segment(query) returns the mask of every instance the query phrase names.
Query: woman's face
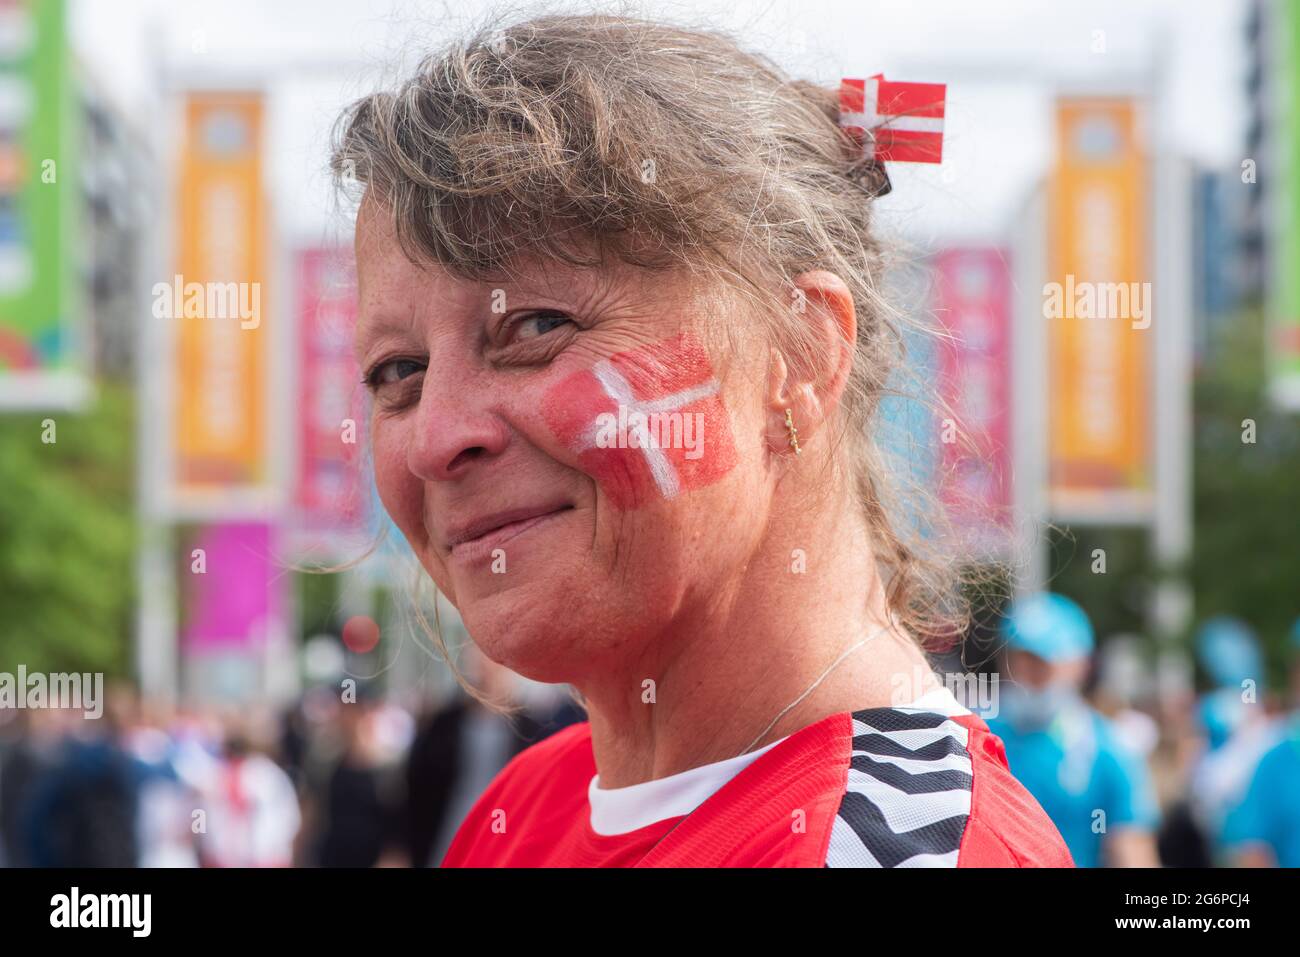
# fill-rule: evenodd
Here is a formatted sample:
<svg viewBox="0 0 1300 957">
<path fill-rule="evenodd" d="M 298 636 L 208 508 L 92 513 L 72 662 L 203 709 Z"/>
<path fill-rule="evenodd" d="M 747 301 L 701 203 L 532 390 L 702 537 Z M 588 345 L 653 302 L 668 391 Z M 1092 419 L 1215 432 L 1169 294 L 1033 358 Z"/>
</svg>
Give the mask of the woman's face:
<svg viewBox="0 0 1300 957">
<path fill-rule="evenodd" d="M 377 486 L 385 507 L 436 584 L 459 610 L 471 635 L 489 657 L 539 681 L 580 681 L 584 673 L 645 666 L 641 676 L 652 676 L 660 637 L 734 596 L 742 570 L 760 547 L 771 495 L 763 388 L 769 354 L 759 335 L 731 337 L 739 350 L 717 355 L 718 325 L 739 319 L 725 297 L 692 292 L 686 282 L 626 266 L 596 272 L 540 263 L 503 282 L 471 282 L 407 261 L 380 206 L 367 201 L 362 208 L 356 235 L 360 306 L 356 351 L 374 394 L 372 437 Z"/>
</svg>

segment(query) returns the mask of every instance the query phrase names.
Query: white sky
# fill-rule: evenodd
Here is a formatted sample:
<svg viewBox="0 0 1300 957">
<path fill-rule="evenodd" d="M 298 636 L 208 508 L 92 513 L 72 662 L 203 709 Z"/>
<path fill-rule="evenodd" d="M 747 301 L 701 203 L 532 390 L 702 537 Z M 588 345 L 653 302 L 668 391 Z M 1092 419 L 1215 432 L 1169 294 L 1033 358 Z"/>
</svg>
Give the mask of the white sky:
<svg viewBox="0 0 1300 957">
<path fill-rule="evenodd" d="M 618 10 L 729 29 L 794 73 L 830 85 L 844 75 L 861 76 L 883 71 L 889 79 L 949 83 L 943 167 L 890 166 L 896 191 L 884 202 L 895 225 L 920 241 L 984 239 L 998 236 L 1048 163 L 1052 95 L 1059 87 L 1086 88 L 1130 82 L 1146 73 L 1165 91 L 1151 118 L 1157 145 L 1217 168 L 1237 168 L 1242 157 L 1245 0 L 781 0 L 672 0 L 658 3 L 620 3 Z M 159 77 L 169 75 L 177 84 L 206 77 L 265 82 L 271 95 L 269 179 L 279 223 L 288 236 L 310 241 L 336 222 L 324 169 L 329 127 L 342 104 L 396 73 L 399 60 L 409 60 L 466 24 L 507 7 L 485 0 L 119 0 L 72 0 L 73 47 L 92 78 L 134 118 L 158 117 Z M 550 3 L 546 10 L 615 9 L 611 4 Z M 1104 31 L 1105 53 L 1093 53 L 1094 31 Z M 537 7 L 510 4 L 524 13 Z"/>
</svg>

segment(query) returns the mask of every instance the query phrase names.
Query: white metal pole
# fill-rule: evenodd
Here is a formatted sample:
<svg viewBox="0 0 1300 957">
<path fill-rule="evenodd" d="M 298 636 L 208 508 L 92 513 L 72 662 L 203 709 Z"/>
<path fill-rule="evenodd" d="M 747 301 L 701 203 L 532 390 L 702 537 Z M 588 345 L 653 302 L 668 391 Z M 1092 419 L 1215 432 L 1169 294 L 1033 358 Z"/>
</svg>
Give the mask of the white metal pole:
<svg viewBox="0 0 1300 957">
<path fill-rule="evenodd" d="M 1152 84 L 1154 115 L 1148 118 L 1152 147 L 1151 182 L 1152 231 L 1148 238 L 1149 271 L 1152 277 L 1153 298 L 1147 304 L 1152 324 L 1144 334 L 1153 334 L 1151 438 L 1155 500 L 1152 504 L 1152 553 L 1161 574 L 1151 599 L 1151 622 L 1154 635 L 1163 642 L 1177 636 L 1192 618 L 1192 593 L 1181 571 L 1176 577 L 1169 574 L 1185 562 L 1192 549 L 1192 175 L 1192 165 L 1174 150 L 1173 130 L 1169 124 L 1175 92 L 1173 67 L 1169 54 L 1172 44 L 1163 44 Z"/>
<path fill-rule="evenodd" d="M 153 284 L 171 281 L 171 219 L 173 192 L 166 149 L 168 121 L 173 118 L 169 112 L 161 125 L 141 125 L 158 180 L 164 184 L 164 198 L 146 212 L 154 218 L 157 228 L 142 231 L 137 298 L 141 311 L 135 326 L 136 399 L 136 472 L 137 512 L 141 536 L 136 565 L 138 591 L 135 651 L 135 669 L 142 694 L 172 702 L 178 695 L 178 627 L 172 530 L 163 501 L 169 486 L 172 418 L 166 376 L 171 374 L 172 348 L 171 322 L 154 318 L 151 307 Z M 155 102 L 153 115 L 168 104 Z"/>
<path fill-rule="evenodd" d="M 1192 405 L 1191 386 L 1193 361 L 1192 302 L 1192 167 L 1189 161 L 1172 153 L 1166 138 L 1158 138 L 1152 167 L 1153 219 L 1151 242 L 1152 276 L 1151 329 L 1154 335 L 1153 378 L 1153 457 L 1155 485 L 1152 550 L 1158 569 L 1167 570 L 1184 564 L 1192 548 Z M 1192 595 L 1184 577 L 1161 577 L 1152 600 L 1152 624 L 1158 637 L 1174 637 L 1187 625 L 1192 613 Z M 1155 99 L 1161 105 L 1167 102 L 1168 78 Z"/>
<path fill-rule="evenodd" d="M 1013 281 L 1012 324 L 1012 496 L 1019 569 L 1014 581 L 1016 595 L 1044 589 L 1048 574 L 1047 516 L 1049 399 L 1047 359 L 1047 327 L 1043 315 L 1043 285 L 1046 274 L 1047 196 L 1044 184 L 1037 184 L 1018 217 L 1011 243 L 1011 269 Z"/>
</svg>

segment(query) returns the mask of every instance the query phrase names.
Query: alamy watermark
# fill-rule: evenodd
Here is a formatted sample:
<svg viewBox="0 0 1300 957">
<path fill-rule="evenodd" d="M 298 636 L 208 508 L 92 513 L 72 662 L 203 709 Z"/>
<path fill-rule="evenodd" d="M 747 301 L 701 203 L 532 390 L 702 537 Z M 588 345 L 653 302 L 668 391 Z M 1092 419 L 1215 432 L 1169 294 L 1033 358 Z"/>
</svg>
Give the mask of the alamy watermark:
<svg viewBox="0 0 1300 957">
<path fill-rule="evenodd" d="M 158 282 L 152 288 L 154 317 L 162 319 L 179 319 L 183 318 L 239 320 L 241 329 L 256 329 L 260 324 L 261 283 L 255 282 L 185 282 L 180 274 L 175 274 L 172 283 Z"/>
<path fill-rule="evenodd" d="M 1102 283 L 1086 281 L 1076 282 L 1074 274 L 1066 274 L 1065 283 L 1053 282 L 1046 283 L 1043 288 L 1043 317 L 1050 319 L 1072 318 L 1085 319 L 1128 319 L 1132 329 L 1147 329 L 1151 323 L 1151 283 L 1123 282 Z"/>
<path fill-rule="evenodd" d="M 151 912 L 152 896 L 148 893 L 81 893 L 79 886 L 72 886 L 69 893 L 52 895 L 50 902 L 51 910 L 49 921 L 52 928 L 128 928 L 136 938 L 149 937 L 151 932 Z"/>
<path fill-rule="evenodd" d="M 999 675 L 995 673 L 951 672 L 934 672 L 920 666 L 915 666 L 910 673 L 900 672 L 891 676 L 891 707 L 909 707 L 926 694 L 932 678 L 937 678 L 961 706 L 984 717 L 997 717 L 999 710 Z"/>
<path fill-rule="evenodd" d="M 702 457 L 704 450 L 704 412 L 691 413 L 659 411 L 646 412 L 620 404 L 617 413 L 605 412 L 596 416 L 594 443 L 597 448 L 647 448 L 652 449 L 675 448 L 685 449 L 685 459 L 696 460 Z"/>
<path fill-rule="evenodd" d="M 103 673 L 29 673 L 24 665 L 19 665 L 16 673 L 0 672 L 0 709 L 61 709 L 82 710 L 84 719 L 99 719 L 103 713 Z"/>
</svg>

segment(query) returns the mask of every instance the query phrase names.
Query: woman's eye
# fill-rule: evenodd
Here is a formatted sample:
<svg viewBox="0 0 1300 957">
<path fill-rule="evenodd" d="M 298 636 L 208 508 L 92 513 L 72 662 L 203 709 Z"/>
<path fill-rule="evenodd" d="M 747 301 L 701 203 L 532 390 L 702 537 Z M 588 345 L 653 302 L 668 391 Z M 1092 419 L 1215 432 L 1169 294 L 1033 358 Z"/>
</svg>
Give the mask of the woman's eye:
<svg viewBox="0 0 1300 957">
<path fill-rule="evenodd" d="M 424 363 L 410 359 L 396 359 L 380 363 L 374 367 L 367 377 L 367 383 L 373 388 L 395 383 L 424 371 Z"/>
<path fill-rule="evenodd" d="M 548 310 L 530 313 L 514 323 L 509 331 L 512 340 L 525 340 L 539 337 L 572 321 L 567 315 L 561 312 Z"/>
</svg>

